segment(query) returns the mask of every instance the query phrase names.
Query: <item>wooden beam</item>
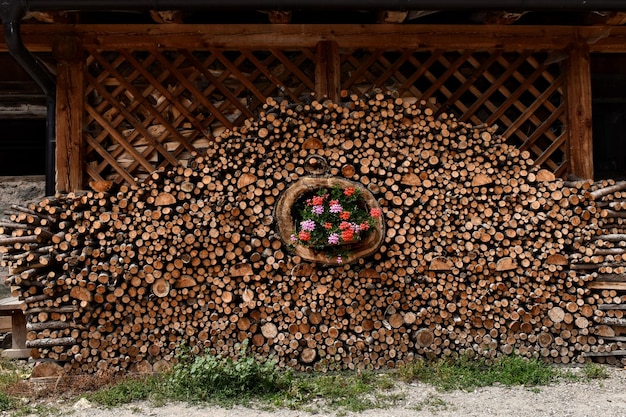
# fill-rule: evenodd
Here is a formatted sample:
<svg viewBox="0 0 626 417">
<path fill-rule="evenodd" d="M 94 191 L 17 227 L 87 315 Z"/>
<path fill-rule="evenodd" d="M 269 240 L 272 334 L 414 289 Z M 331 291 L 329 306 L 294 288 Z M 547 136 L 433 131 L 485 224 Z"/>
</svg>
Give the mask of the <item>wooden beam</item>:
<svg viewBox="0 0 626 417">
<path fill-rule="evenodd" d="M 576 43 L 569 47 L 569 57 L 565 65 L 567 84 L 566 95 L 568 114 L 568 147 L 569 173 L 581 178 L 592 179 L 594 175 L 593 168 L 592 116 L 592 102 L 590 62 L 589 49 L 586 44 Z"/>
<path fill-rule="evenodd" d="M 335 41 L 343 48 L 410 48 L 420 50 L 445 49 L 465 49 L 486 50 L 497 49 L 513 51 L 522 49 L 541 50 L 565 49 L 575 39 L 589 43 L 590 52 L 626 52 L 626 27 L 588 26 L 525 26 L 453 25 L 330 25 L 272 25 L 266 24 L 244 25 L 195 25 L 191 24 L 141 25 L 25 25 L 21 29 L 26 46 L 33 52 L 50 52 L 54 37 L 73 36 L 80 38 L 85 47 L 106 48 L 149 48 L 159 46 L 202 50 L 211 47 L 230 48 L 309 47 L 313 48 L 321 41 Z M 6 51 L 6 46 L 0 33 L 0 51 Z"/>
<path fill-rule="evenodd" d="M 0 104 L 0 119 L 45 119 L 47 115 L 47 110 L 46 105 L 14 103 L 12 104 Z"/>
<path fill-rule="evenodd" d="M 316 68 L 315 77 L 316 95 L 319 97 L 327 97 L 334 101 L 338 101 L 341 87 L 340 75 L 340 67 L 339 48 L 336 42 L 328 41 L 322 41 L 317 44 L 316 49 Z"/>
<path fill-rule="evenodd" d="M 57 95 L 56 118 L 56 166 L 57 170 L 56 187 L 58 192 L 68 192 L 83 189 L 83 168 L 82 164 L 83 140 L 84 92 L 84 55 L 78 39 L 69 37 L 64 37 L 54 44 L 54 53 L 58 60 L 57 69 Z"/>
</svg>

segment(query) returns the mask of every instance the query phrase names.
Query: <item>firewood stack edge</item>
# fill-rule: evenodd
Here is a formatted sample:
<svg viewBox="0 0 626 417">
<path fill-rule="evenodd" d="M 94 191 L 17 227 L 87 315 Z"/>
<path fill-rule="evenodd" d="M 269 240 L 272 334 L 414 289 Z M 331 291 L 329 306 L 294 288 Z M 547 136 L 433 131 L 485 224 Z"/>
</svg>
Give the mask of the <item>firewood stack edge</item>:
<svg viewBox="0 0 626 417">
<path fill-rule="evenodd" d="M 157 371 L 170 366 L 182 342 L 197 350 L 230 356 L 244 339 L 259 357 L 274 357 L 280 365 L 302 370 L 320 370 L 395 367 L 419 355 L 434 357 L 466 352 L 489 358 L 512 353 L 559 363 L 582 362 L 586 357 L 620 351 L 621 287 L 601 286 L 599 282 L 615 283 L 624 273 L 625 236 L 621 228 L 626 204 L 619 202 L 624 183 L 563 180 L 533 165 L 528 153 L 505 143 L 492 126 L 471 126 L 445 114 L 435 117 L 426 103 L 379 93 L 365 99 L 344 92 L 340 103 L 312 99 L 298 103 L 269 99 L 256 119 L 223 133 L 207 150 L 172 170 L 155 172 L 139 187 L 94 182 L 92 191 L 59 195 L 28 207 L 14 207 L 10 222 L 2 223 L 0 243 L 13 294 L 24 300 L 28 343 L 33 357 L 54 359 L 69 372 L 91 373 L 100 370 Z M 386 236 L 377 252 L 348 265 L 313 264 L 298 257 L 277 233 L 275 205 L 278 198 L 295 180 L 318 175 L 346 178 L 367 187 L 383 209 Z M 311 157 L 323 162 L 323 171 L 310 165 Z"/>
</svg>

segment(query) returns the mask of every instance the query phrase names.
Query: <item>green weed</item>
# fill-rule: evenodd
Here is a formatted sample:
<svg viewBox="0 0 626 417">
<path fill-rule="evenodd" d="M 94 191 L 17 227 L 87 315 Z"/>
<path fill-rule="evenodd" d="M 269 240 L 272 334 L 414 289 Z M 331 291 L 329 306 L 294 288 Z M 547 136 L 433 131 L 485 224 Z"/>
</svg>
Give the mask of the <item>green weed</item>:
<svg viewBox="0 0 626 417">
<path fill-rule="evenodd" d="M 462 357 L 443 359 L 432 361 L 416 360 L 400 368 L 398 372 L 401 379 L 407 381 L 419 381 L 430 384 L 442 390 L 450 390 L 459 389 L 469 391 L 482 387 L 497 384 L 508 386 L 520 385 L 525 386 L 533 386 L 549 384 L 559 378 L 559 371 L 551 366 L 535 360 L 530 360 L 515 356 L 505 356 L 489 364 L 483 359 Z"/>
<path fill-rule="evenodd" d="M 608 378 L 609 374 L 606 368 L 599 364 L 589 362 L 584 365 L 582 372 L 584 376 L 588 379 L 601 379 Z"/>
<path fill-rule="evenodd" d="M 100 405 L 111 408 L 136 401 L 147 400 L 157 403 L 165 399 L 167 395 L 163 388 L 163 376 L 155 376 L 127 378 L 113 385 L 86 395 L 85 396 L 89 401 L 94 402 Z"/>
<path fill-rule="evenodd" d="M 246 353 L 247 344 L 243 343 L 238 358 L 233 359 L 210 355 L 193 355 L 188 350 L 180 355 L 178 362 L 167 376 L 165 383 L 167 392 L 173 399 L 196 402 L 198 401 L 207 402 L 230 403 L 234 402 L 245 403 L 251 399 L 266 396 L 281 391 L 291 384 L 291 373 L 280 371 L 273 360 L 261 362 Z"/>
<path fill-rule="evenodd" d="M 374 408 L 385 408 L 395 404 L 404 399 L 404 395 L 390 391 L 395 385 L 389 374 L 378 374 L 371 372 L 341 372 L 333 374 L 301 374 L 294 377 L 290 389 L 274 397 L 274 403 L 279 406 L 297 409 L 309 407 L 313 404 L 323 403 L 324 406 L 347 411 L 358 412 Z"/>
</svg>

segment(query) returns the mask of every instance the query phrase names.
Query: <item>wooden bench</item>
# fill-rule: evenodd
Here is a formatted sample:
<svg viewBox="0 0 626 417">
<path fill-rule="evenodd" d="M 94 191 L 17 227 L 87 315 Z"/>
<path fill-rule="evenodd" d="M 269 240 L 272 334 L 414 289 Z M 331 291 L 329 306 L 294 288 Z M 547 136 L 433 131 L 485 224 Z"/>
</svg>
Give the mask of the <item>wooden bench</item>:
<svg viewBox="0 0 626 417">
<path fill-rule="evenodd" d="M 26 321 L 21 307 L 23 303 L 15 297 L 8 297 L 10 298 L 0 299 L 0 316 L 9 316 L 11 321 L 12 345 L 11 349 L 6 349 L 2 351 L 2 356 L 11 359 L 22 359 L 30 357 L 30 349 L 26 349 Z"/>
</svg>

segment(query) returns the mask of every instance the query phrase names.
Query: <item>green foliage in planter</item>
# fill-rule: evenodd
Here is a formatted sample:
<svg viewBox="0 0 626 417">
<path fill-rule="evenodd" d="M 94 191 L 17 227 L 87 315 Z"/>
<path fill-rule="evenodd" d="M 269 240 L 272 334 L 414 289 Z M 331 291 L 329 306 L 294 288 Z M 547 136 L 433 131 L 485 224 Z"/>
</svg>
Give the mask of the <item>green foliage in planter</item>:
<svg viewBox="0 0 626 417">
<path fill-rule="evenodd" d="M 360 190 L 354 187 L 341 187 L 337 185 L 332 188 L 320 188 L 316 194 L 305 196 L 298 201 L 294 208 L 296 221 L 295 230 L 291 238 L 293 244 L 300 245 L 326 253 L 330 257 L 337 256 L 337 261 L 341 264 L 341 253 L 346 250 L 344 246 L 357 243 L 367 237 L 376 225 L 376 219 L 382 215 L 381 209 L 368 207 Z"/>
</svg>

